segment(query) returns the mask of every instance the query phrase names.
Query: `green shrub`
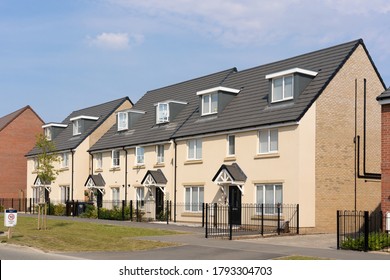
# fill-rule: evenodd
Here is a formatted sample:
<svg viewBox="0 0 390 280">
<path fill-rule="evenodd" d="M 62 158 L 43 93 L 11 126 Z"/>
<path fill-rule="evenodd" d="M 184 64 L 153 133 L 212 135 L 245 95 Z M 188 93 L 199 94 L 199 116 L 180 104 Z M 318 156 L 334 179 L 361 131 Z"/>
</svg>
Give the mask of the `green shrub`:
<svg viewBox="0 0 390 280">
<path fill-rule="evenodd" d="M 66 206 L 63 204 L 56 204 L 58 205 L 54 205 L 52 214 L 56 216 L 64 216 L 66 212 Z"/>
<path fill-rule="evenodd" d="M 370 233 L 368 237 L 368 250 L 373 251 L 381 250 L 385 248 L 390 247 L 390 235 L 386 233 Z M 356 250 L 363 251 L 364 249 L 364 236 L 359 237 L 355 239 L 350 237 L 348 237 L 342 242 L 341 247 L 343 249 Z"/>
<path fill-rule="evenodd" d="M 80 214 L 79 217 L 84 218 L 97 218 L 97 209 L 94 205 L 90 204 L 86 204 L 84 213 Z"/>
</svg>

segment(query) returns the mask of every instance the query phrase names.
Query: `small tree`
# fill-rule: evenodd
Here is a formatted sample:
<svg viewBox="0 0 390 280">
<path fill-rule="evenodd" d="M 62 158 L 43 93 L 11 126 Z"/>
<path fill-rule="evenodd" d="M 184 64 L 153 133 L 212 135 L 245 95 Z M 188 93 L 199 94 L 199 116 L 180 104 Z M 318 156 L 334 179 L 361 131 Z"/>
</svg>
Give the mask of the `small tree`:
<svg viewBox="0 0 390 280">
<path fill-rule="evenodd" d="M 39 134 L 36 138 L 36 147 L 39 151 L 37 158 L 38 165 L 36 169 L 38 177 L 41 183 L 39 192 L 40 196 L 44 196 L 40 200 L 38 206 L 38 229 L 41 229 L 40 224 L 40 219 L 42 219 L 42 225 L 43 229 L 46 229 L 47 203 L 45 198 L 45 194 L 46 190 L 51 190 L 48 186 L 51 182 L 55 180 L 57 175 L 58 175 L 59 171 L 54 168 L 54 163 L 59 161 L 59 157 L 55 152 L 56 148 L 54 143 L 48 140 L 45 135 Z"/>
</svg>

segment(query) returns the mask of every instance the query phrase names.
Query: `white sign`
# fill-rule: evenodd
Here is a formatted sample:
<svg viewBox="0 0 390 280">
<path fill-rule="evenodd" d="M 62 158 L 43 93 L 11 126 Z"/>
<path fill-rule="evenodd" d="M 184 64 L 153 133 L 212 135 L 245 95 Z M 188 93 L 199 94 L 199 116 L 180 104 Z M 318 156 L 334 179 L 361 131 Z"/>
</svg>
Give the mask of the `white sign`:
<svg viewBox="0 0 390 280">
<path fill-rule="evenodd" d="M 5 210 L 4 221 L 4 226 L 7 227 L 12 227 L 16 226 L 17 222 L 17 210 L 11 209 L 7 209 L 9 210 Z"/>
</svg>

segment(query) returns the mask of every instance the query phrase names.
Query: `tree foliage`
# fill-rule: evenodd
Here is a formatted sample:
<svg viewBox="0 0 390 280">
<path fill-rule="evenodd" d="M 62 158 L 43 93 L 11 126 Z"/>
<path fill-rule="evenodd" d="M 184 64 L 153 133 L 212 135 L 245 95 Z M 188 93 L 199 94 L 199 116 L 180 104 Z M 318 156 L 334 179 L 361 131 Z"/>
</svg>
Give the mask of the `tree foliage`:
<svg viewBox="0 0 390 280">
<path fill-rule="evenodd" d="M 37 175 L 43 184 L 49 184 L 56 179 L 59 172 L 54 168 L 54 163 L 60 161 L 58 156 L 55 151 L 56 149 L 55 144 L 47 139 L 45 135 L 39 133 L 36 140 L 36 146 L 40 152 L 37 156 L 38 165 L 37 170 Z"/>
</svg>

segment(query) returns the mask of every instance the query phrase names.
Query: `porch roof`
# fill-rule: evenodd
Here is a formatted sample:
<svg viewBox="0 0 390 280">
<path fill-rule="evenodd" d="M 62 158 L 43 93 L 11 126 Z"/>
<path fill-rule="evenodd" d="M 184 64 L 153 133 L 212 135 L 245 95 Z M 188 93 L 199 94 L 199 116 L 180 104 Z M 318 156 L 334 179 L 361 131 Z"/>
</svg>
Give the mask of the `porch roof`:
<svg viewBox="0 0 390 280">
<path fill-rule="evenodd" d="M 100 173 L 97 175 L 89 175 L 86 181 L 84 186 L 89 187 L 103 187 L 105 186 L 105 182 L 101 174 Z"/>
<path fill-rule="evenodd" d="M 148 170 L 143 179 L 141 182 L 142 185 L 157 185 L 155 186 L 162 185 L 166 185 L 167 181 L 167 180 L 161 169 L 156 169 L 158 170 Z"/>
<path fill-rule="evenodd" d="M 237 184 L 243 183 L 246 181 L 247 177 L 243 171 L 239 166 L 237 163 L 233 163 L 230 165 L 222 164 L 221 166 L 215 175 L 212 180 L 215 183 L 219 184 L 224 183 Z"/>
</svg>

